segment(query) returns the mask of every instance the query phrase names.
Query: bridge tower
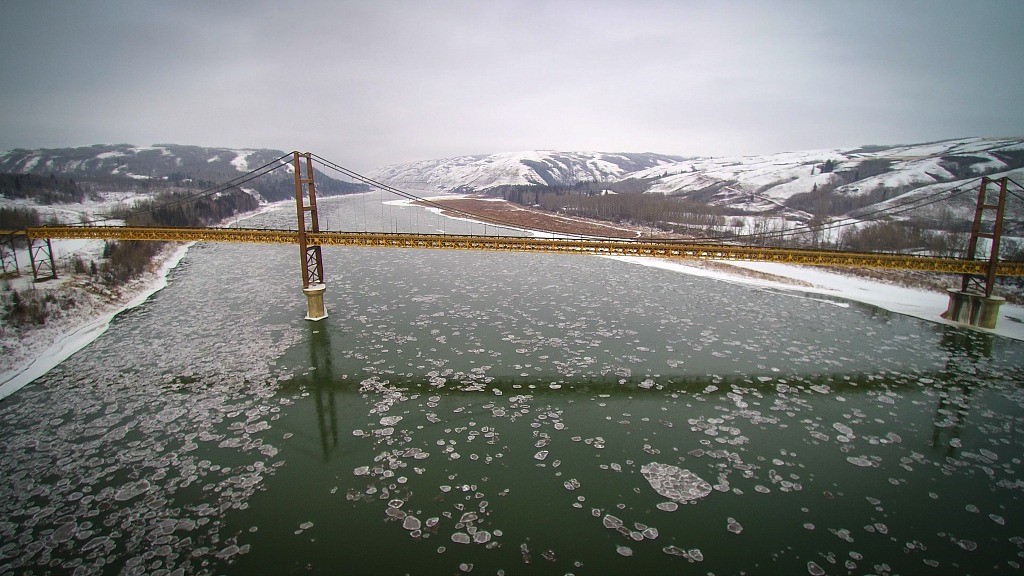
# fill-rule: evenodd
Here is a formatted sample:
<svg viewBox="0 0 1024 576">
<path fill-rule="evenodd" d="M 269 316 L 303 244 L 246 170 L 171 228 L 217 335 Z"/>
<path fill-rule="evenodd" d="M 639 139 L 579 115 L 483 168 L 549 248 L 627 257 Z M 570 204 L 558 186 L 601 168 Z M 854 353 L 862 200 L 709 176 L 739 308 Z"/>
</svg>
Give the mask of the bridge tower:
<svg viewBox="0 0 1024 576">
<path fill-rule="evenodd" d="M 0 278 L 20 276 L 20 272 L 17 259 L 16 244 L 16 240 L 19 236 L 14 233 L 0 233 Z"/>
<path fill-rule="evenodd" d="M 960 323 L 978 327 L 991 329 L 995 328 L 1003 298 L 993 295 L 1003 223 L 1007 190 L 1008 178 L 992 179 L 983 176 L 980 186 L 975 214 L 970 235 L 966 257 L 972 260 L 979 259 L 979 238 L 989 239 L 988 262 L 985 275 L 963 274 L 960 290 L 949 289 L 949 302 L 947 310 L 941 317 Z M 991 227 L 986 229 L 984 217 L 990 215 Z M 987 185 L 996 183 L 1000 184 L 996 193 Z M 995 195 L 995 200 L 989 197 Z"/>
<path fill-rule="evenodd" d="M 53 254 L 52 244 L 50 239 L 46 238 L 39 241 L 28 237 L 28 241 L 29 254 L 32 266 L 34 282 L 43 282 L 58 278 L 56 266 Z"/>
<path fill-rule="evenodd" d="M 297 212 L 298 236 L 303 286 L 303 292 L 307 299 L 307 320 L 316 321 L 328 317 L 323 297 L 325 290 L 321 245 L 309 245 L 307 233 L 320 233 L 317 209 L 313 167 L 311 154 L 294 151 L 293 156 L 293 166 Z"/>
</svg>

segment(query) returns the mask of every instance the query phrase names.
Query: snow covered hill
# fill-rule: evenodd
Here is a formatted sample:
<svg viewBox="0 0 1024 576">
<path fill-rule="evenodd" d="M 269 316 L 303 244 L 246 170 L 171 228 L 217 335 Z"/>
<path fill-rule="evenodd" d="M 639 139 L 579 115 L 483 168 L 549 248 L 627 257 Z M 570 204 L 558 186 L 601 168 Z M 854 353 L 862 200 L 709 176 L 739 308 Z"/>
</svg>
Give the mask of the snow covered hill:
<svg viewBox="0 0 1024 576">
<path fill-rule="evenodd" d="M 623 154 L 539 151 L 450 158 L 383 167 L 371 173 L 374 178 L 400 188 L 447 191 L 483 191 L 503 185 L 573 185 L 582 182 L 613 182 L 631 179 L 642 181 L 648 192 L 682 197 L 741 214 L 789 215 L 804 219 L 822 211 L 829 216 L 851 215 L 937 191 L 960 182 L 970 182 L 983 175 L 1024 175 L 1024 138 L 965 138 L 931 143 L 790 152 L 757 156 L 679 158 L 662 154 Z M 973 200 L 968 194 L 956 202 L 936 205 L 935 211 L 954 209 L 958 218 Z"/>
<path fill-rule="evenodd" d="M 760 156 L 691 159 L 629 175 L 647 181 L 650 185 L 649 192 L 692 197 L 713 204 L 758 211 L 770 211 L 799 194 L 830 194 L 850 200 L 849 204 L 880 202 L 922 187 L 1007 172 L 1024 167 L 1024 138 L 969 138 L 914 145 L 886 146 L 868 146 L 850 150 L 838 149 L 784 153 Z M 863 198 L 862 202 L 851 200 L 858 197 Z"/>
<path fill-rule="evenodd" d="M 168 144 L 149 146 L 135 146 L 128 144 L 118 144 L 59 149 L 13 150 L 0 154 L 0 173 L 58 174 L 96 183 L 99 188 L 119 183 L 122 189 L 126 181 L 151 186 L 161 181 L 178 182 L 190 180 L 212 183 L 227 182 L 283 156 L 285 152 L 267 149 L 232 149 Z M 287 199 L 294 194 L 290 165 L 246 184 L 267 201 Z M 363 190 L 361 186 L 333 179 L 320 172 L 316 174 L 318 191 L 324 195 L 348 193 Z"/>
<path fill-rule="evenodd" d="M 137 146 L 119 144 L 60 149 L 14 150 L 0 156 L 0 172 L 45 174 L 56 173 L 89 176 L 120 175 L 136 179 L 161 178 L 171 173 L 186 170 L 209 174 L 231 175 L 232 177 L 264 164 L 285 154 L 274 150 L 242 150 L 173 145 Z"/>
<path fill-rule="evenodd" d="M 396 187 L 406 189 L 448 191 L 459 189 L 477 191 L 504 185 L 572 185 L 580 182 L 617 180 L 639 171 L 681 162 L 683 157 L 649 153 L 619 153 L 531 151 L 527 152 L 466 156 L 447 159 L 423 161 L 383 167 L 370 173 L 370 177 Z"/>
</svg>

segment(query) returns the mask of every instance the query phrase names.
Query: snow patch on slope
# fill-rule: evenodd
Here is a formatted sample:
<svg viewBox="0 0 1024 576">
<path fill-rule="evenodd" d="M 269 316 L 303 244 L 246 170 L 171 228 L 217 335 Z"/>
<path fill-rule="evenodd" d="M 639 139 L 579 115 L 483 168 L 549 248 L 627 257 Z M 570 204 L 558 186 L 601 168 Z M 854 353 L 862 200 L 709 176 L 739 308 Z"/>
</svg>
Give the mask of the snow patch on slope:
<svg viewBox="0 0 1024 576">
<path fill-rule="evenodd" d="M 249 172 L 248 157 L 255 152 L 254 150 L 232 150 L 237 155 L 230 163 L 240 172 Z"/>
<path fill-rule="evenodd" d="M 397 187 L 439 191 L 462 189 L 482 190 L 504 185 L 570 185 L 581 182 L 617 180 L 639 170 L 677 161 L 679 157 L 656 154 L 603 153 L 599 152 L 562 152 L 541 150 L 458 157 L 424 161 L 384 167 L 370 173 L 370 177 Z"/>
</svg>

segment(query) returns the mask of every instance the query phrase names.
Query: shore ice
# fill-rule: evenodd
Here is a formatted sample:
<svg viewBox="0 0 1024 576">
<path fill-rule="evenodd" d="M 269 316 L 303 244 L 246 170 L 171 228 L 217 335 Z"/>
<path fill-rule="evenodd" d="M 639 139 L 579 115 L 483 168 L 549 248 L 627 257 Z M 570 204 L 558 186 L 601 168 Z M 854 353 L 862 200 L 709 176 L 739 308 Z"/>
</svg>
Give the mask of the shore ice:
<svg viewBox="0 0 1024 576">
<path fill-rule="evenodd" d="M 50 346 L 27 364 L 16 366 L 10 370 L 0 374 L 0 399 L 5 398 L 47 372 L 103 334 L 117 315 L 142 304 L 153 294 L 167 286 L 167 274 L 180 262 L 194 242 L 176 247 L 156 270 L 126 289 L 131 291 L 131 298 L 111 310 L 102 311 L 98 316 L 93 316 L 96 310 L 80 310 L 72 322 L 77 324 L 67 332 L 59 333 Z"/>
<path fill-rule="evenodd" d="M 0 401 L 43 375 L 102 335 L 106 331 L 114 317 L 123 312 L 141 305 L 152 295 L 167 286 L 167 274 L 175 268 L 194 243 L 179 245 L 162 260 L 157 268 L 123 287 L 127 299 L 112 307 L 78 308 L 54 330 L 45 329 L 33 331 L 32 338 L 52 339 L 50 345 L 37 355 L 32 355 L 31 350 L 24 341 L 15 343 L 28 358 L 25 362 L 17 362 L 8 369 L 0 372 Z M 92 258 L 97 258 L 102 247 L 102 241 L 54 241 L 55 257 L 65 257 L 75 253 L 83 253 Z M 231 227 L 243 221 L 290 204 L 289 200 L 264 205 L 255 210 L 225 220 L 220 227 Z M 23 283 L 31 283 L 31 277 L 22 277 Z M 19 262 L 23 261 L 23 255 L 19 253 Z M 14 285 L 20 290 L 24 286 Z"/>
<path fill-rule="evenodd" d="M 929 321 L 956 326 L 965 326 L 940 317 L 948 306 L 948 295 L 944 293 L 889 284 L 841 274 L 813 267 L 761 262 L 720 261 L 738 269 L 736 273 L 702 268 L 681 262 L 648 257 L 620 256 L 606 256 L 620 261 L 687 274 L 790 293 L 823 295 L 872 305 L 883 309 Z M 1024 307 L 1004 303 L 1000 310 L 1000 317 L 995 330 L 974 329 L 1018 340 L 1024 340 Z M 800 286 L 744 275 L 742 270 L 750 270 L 806 282 L 814 286 Z"/>
</svg>

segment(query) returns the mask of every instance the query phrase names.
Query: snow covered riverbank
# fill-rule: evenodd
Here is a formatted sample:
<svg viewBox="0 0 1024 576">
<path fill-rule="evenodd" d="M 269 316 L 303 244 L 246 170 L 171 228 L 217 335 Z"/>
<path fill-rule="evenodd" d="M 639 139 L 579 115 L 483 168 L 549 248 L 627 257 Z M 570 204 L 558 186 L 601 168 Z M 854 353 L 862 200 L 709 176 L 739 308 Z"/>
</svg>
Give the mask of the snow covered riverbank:
<svg viewBox="0 0 1024 576">
<path fill-rule="evenodd" d="M 194 243 L 184 244 L 172 244 L 154 259 L 153 268 L 112 293 L 98 294 L 98 287 L 90 285 L 90 280 L 78 281 L 65 275 L 59 280 L 36 286 L 40 290 L 66 291 L 72 293 L 78 303 L 75 307 L 47 320 L 45 325 L 16 329 L 0 330 L 0 347 L 5 355 L 0 365 L 0 399 L 5 398 L 47 372 L 103 334 L 117 315 L 138 306 L 167 285 L 167 276 L 180 262 Z M 79 254 L 86 260 L 99 257 L 103 241 L 62 240 L 53 242 L 55 258 L 60 259 Z M 226 225 L 233 225 L 291 203 L 287 201 L 264 205 L 258 210 L 234 217 Z M 22 290 L 32 285 L 30 274 L 13 280 L 12 288 Z M 27 261 L 27 252 L 19 257 L 19 261 Z"/>
<path fill-rule="evenodd" d="M 114 317 L 145 302 L 149 297 L 166 286 L 168 273 L 178 264 L 192 244 L 174 246 L 161 255 L 154 269 L 126 285 L 113 300 L 89 307 L 83 306 L 64 317 L 50 321 L 48 325 L 29 331 L 30 338 L 21 339 L 16 342 L 5 342 L 5 349 L 10 349 L 16 363 L 0 373 L 0 399 L 13 393 L 48 371 L 99 337 L 106 331 Z"/>
<path fill-rule="evenodd" d="M 687 274 L 714 278 L 725 281 L 778 292 L 782 291 L 794 294 L 813 294 L 868 304 L 893 312 L 948 325 L 963 326 L 940 318 L 948 303 L 948 297 L 945 293 L 888 284 L 811 267 L 759 262 L 728 262 L 729 267 L 736 268 L 733 273 L 723 267 L 708 268 L 676 261 L 653 258 L 622 256 L 608 256 L 620 261 Z M 996 330 L 979 330 L 1018 340 L 1024 340 L 1024 307 L 1003 303 Z M 767 275 L 795 280 L 801 284 L 795 284 L 768 279 L 760 275 Z M 760 273 L 756 275 L 744 274 L 745 269 Z"/>
</svg>

